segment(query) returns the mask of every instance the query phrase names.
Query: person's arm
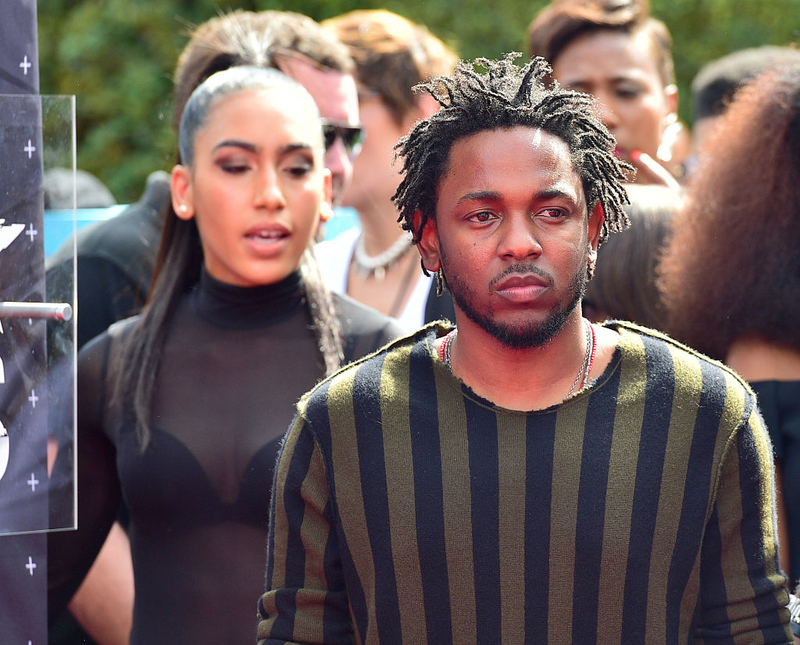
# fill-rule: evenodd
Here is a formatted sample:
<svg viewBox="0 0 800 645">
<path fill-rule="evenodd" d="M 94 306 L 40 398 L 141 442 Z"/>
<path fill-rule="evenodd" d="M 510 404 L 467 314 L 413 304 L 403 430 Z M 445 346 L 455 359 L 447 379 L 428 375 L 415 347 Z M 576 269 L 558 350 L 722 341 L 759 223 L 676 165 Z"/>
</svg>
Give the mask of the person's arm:
<svg viewBox="0 0 800 645">
<path fill-rule="evenodd" d="M 286 438 L 279 458 L 273 490 L 267 556 L 266 589 L 258 604 L 259 621 L 258 636 L 260 645 L 291 643 L 336 645 L 353 643 L 352 627 L 333 517 L 333 507 L 320 448 L 302 417 L 298 415 Z"/>
<path fill-rule="evenodd" d="M 129 540 L 124 530 L 119 524 L 115 523 L 88 574 L 68 605 L 70 611 L 86 632 L 100 645 L 128 645 L 132 626 L 134 591 L 134 583 Z"/>
<path fill-rule="evenodd" d="M 788 606 L 790 613 L 790 626 L 793 637 L 794 645 L 800 645 L 800 598 L 796 594 L 800 589 L 796 589 L 794 594 L 790 595 L 789 605 Z"/>
<path fill-rule="evenodd" d="M 679 193 L 681 192 L 681 186 L 672 174 L 655 159 L 646 153 L 638 151 L 631 151 L 631 160 L 637 172 L 637 179 L 639 183 L 659 185 L 669 188 Z"/>
<path fill-rule="evenodd" d="M 754 405 L 748 418 L 738 430 L 728 446 L 720 471 L 714 509 L 707 526 L 701 554 L 700 590 L 702 607 L 696 642 L 717 642 L 722 634 L 730 634 L 730 642 L 738 644 L 792 644 L 792 638 L 788 625 L 789 617 L 786 578 L 778 567 L 778 555 L 774 516 L 774 484 L 772 474 L 772 457 L 769 440 L 757 409 Z"/>
<path fill-rule="evenodd" d="M 77 464 L 78 506 L 77 529 L 51 533 L 48 537 L 48 608 L 51 619 L 57 618 L 64 610 L 97 556 L 118 513 L 121 500 L 121 492 L 116 468 L 115 447 L 103 431 L 104 378 L 107 362 L 110 338 L 106 335 L 91 343 L 78 356 L 78 453 Z M 56 500 L 65 499 L 65 503 L 72 503 L 72 457 L 74 445 L 69 441 L 60 447 L 55 463 L 51 482 Z"/>
<path fill-rule="evenodd" d="M 774 466 L 776 493 L 776 512 L 778 536 L 780 564 L 782 570 L 788 574 L 791 570 L 790 547 L 790 543 L 787 512 L 784 500 L 782 466 L 781 460 L 774 460 Z"/>
</svg>

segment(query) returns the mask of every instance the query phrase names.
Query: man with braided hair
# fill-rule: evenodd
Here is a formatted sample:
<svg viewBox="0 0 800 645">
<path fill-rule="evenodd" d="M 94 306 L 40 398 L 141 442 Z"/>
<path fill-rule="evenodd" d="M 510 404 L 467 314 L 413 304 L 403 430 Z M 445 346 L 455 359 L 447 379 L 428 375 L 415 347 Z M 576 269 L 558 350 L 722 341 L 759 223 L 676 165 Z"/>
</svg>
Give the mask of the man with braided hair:
<svg viewBox="0 0 800 645">
<path fill-rule="evenodd" d="M 631 168 L 613 155 L 615 142 L 595 116 L 589 96 L 542 85 L 549 66 L 540 58 L 518 68 L 512 54 L 501 60 L 459 64 L 452 77 L 440 77 L 422 86 L 442 107 L 397 144 L 405 175 L 394 197 L 404 227 L 412 232 L 424 267 L 453 293 L 457 327 L 434 323 L 331 376 L 302 399 L 281 451 L 273 492 L 265 595 L 259 601 L 261 643 L 456 643 L 681 643 L 723 640 L 730 643 L 789 643 L 786 581 L 777 564 L 770 446 L 751 391 L 734 373 L 658 333 L 621 322 L 593 325 L 582 319 L 580 299 L 602 239 L 625 226 L 623 180 Z"/>
</svg>

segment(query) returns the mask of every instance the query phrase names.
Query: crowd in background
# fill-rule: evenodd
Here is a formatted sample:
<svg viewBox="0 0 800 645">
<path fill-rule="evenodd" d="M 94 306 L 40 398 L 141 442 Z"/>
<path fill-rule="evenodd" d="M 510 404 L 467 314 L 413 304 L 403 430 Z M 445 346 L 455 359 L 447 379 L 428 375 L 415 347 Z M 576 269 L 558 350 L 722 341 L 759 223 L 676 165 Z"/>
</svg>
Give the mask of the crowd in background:
<svg viewBox="0 0 800 645">
<path fill-rule="evenodd" d="M 252 633 L 255 601 L 263 590 L 268 508 L 275 456 L 298 399 L 325 375 L 434 320 L 453 319 L 454 305 L 441 277 L 422 268 L 412 235 L 400 225 L 394 200 L 402 171 L 394 162 L 395 145 L 420 120 L 436 112 L 439 104 L 413 87 L 454 70 L 459 55 L 424 27 L 386 10 L 363 10 L 318 23 L 290 12 L 235 12 L 219 15 L 195 29 L 176 65 L 174 123 L 179 139 L 178 164 L 170 176 L 156 167 L 140 201 L 115 218 L 82 232 L 78 240 L 79 435 L 82 503 L 78 531 L 51 537 L 52 643 L 80 642 L 64 610 L 67 605 L 99 645 L 160 642 L 165 632 L 190 629 L 192 642 L 247 642 Z M 548 82 L 595 97 L 598 117 L 616 140 L 616 154 L 628 167 L 627 227 L 598 248 L 583 301 L 583 314 L 596 323 L 619 318 L 665 333 L 737 371 L 755 390 L 774 449 L 780 562 L 792 588 L 800 579 L 800 358 L 800 52 L 790 44 L 747 49 L 706 64 L 692 83 L 692 96 L 678 96 L 668 27 L 652 15 L 645 0 L 554 0 L 529 23 L 527 56 L 543 56 L 552 68 Z M 326 222 L 344 207 L 356 212 L 352 227 L 332 238 L 325 233 Z M 251 223 L 239 215 L 255 202 L 266 211 L 282 213 L 280 224 Z M 70 260 L 65 246 L 47 268 L 53 285 Z M 255 189 L 248 176 L 273 175 L 278 189 Z M 692 124 L 678 119 L 678 99 L 692 103 Z M 263 258 L 281 258 L 263 270 Z"/>
</svg>

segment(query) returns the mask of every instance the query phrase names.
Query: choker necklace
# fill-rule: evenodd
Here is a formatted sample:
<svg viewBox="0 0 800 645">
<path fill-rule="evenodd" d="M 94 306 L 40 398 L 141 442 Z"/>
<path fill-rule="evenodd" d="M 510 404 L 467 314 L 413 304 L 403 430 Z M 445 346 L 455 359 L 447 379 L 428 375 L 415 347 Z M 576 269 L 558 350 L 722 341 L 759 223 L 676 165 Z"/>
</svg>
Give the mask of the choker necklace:
<svg viewBox="0 0 800 645">
<path fill-rule="evenodd" d="M 411 248 L 412 242 L 410 232 L 405 232 L 385 251 L 375 256 L 366 254 L 363 231 L 359 236 L 355 244 L 353 257 L 358 271 L 365 278 L 372 276 L 377 280 L 383 280 L 387 271 Z"/>
<path fill-rule="evenodd" d="M 579 382 L 582 383 L 579 391 L 585 387 L 592 367 L 596 351 L 595 333 L 592 325 L 586 318 L 582 319 L 586 336 L 586 352 L 577 376 L 570 389 L 566 398 L 570 398 Z M 440 357 L 442 361 L 452 369 L 451 362 L 451 350 L 452 344 L 457 334 L 457 328 L 455 328 L 444 337 L 440 347 Z"/>
</svg>

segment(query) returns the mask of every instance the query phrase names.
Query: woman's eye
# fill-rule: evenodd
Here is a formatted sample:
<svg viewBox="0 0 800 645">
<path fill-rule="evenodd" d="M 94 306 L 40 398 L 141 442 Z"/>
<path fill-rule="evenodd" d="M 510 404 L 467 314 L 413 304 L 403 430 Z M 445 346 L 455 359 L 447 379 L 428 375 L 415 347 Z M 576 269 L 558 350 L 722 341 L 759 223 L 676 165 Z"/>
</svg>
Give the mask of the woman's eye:
<svg viewBox="0 0 800 645">
<path fill-rule="evenodd" d="M 286 167 L 285 170 L 289 174 L 294 177 L 303 177 L 310 173 L 313 167 L 311 164 L 293 164 Z"/>
<path fill-rule="evenodd" d="M 250 166 L 245 163 L 228 162 L 224 162 L 220 164 L 220 166 L 224 172 L 232 174 L 241 174 L 249 170 Z"/>
<path fill-rule="evenodd" d="M 304 177 L 310 173 L 314 168 L 314 160 L 304 154 L 292 154 L 283 161 L 282 167 L 283 171 L 293 177 Z"/>
<path fill-rule="evenodd" d="M 636 98 L 641 94 L 641 90 L 636 87 L 623 86 L 625 87 L 618 87 L 616 91 L 617 96 L 621 98 L 628 99 Z"/>
</svg>

